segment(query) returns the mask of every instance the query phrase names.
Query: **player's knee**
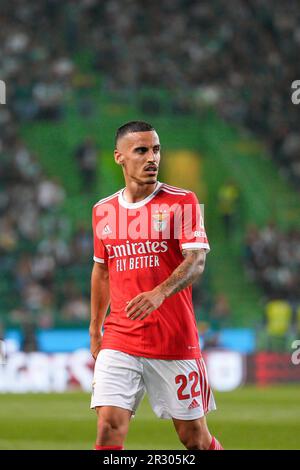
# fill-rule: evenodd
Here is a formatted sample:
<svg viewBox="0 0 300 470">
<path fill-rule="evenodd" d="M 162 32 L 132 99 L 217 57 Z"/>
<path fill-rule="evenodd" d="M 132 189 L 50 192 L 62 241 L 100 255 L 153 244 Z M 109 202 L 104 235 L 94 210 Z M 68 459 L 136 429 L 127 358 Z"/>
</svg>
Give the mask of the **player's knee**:
<svg viewBox="0 0 300 470">
<path fill-rule="evenodd" d="M 209 442 L 205 439 L 200 436 L 196 436 L 188 435 L 182 438 L 181 441 L 187 450 L 207 450 L 209 447 Z"/>
<path fill-rule="evenodd" d="M 187 450 L 207 450 L 210 445 L 210 436 L 200 428 L 196 425 L 196 426 L 186 429 L 179 430 L 178 434 L 180 440 Z"/>
<path fill-rule="evenodd" d="M 191 429 L 187 429 L 183 427 L 184 428 L 179 429 L 178 431 L 178 435 L 180 440 L 184 446 L 188 449 L 192 442 L 194 433 Z M 195 429 L 194 431 L 196 431 Z"/>
<path fill-rule="evenodd" d="M 98 437 L 102 440 L 109 441 L 114 438 L 121 439 L 125 438 L 126 437 L 127 427 L 125 424 L 105 419 L 99 419 L 98 422 Z"/>
</svg>

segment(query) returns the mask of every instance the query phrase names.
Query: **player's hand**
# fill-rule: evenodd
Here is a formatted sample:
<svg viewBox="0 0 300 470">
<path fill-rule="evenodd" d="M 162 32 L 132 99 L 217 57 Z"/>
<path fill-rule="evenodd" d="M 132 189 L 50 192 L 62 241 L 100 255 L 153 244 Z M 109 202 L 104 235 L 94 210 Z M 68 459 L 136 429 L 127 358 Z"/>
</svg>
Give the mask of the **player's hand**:
<svg viewBox="0 0 300 470">
<path fill-rule="evenodd" d="M 90 350 L 93 357 L 96 360 L 101 348 L 102 342 L 102 335 L 100 334 L 96 334 L 98 335 L 91 335 L 90 340 Z"/>
<path fill-rule="evenodd" d="M 138 295 L 130 301 L 125 309 L 128 318 L 134 320 L 138 319 L 143 320 L 144 319 L 161 305 L 165 299 L 165 295 L 163 293 L 158 287 L 150 291 L 142 293 Z"/>
</svg>

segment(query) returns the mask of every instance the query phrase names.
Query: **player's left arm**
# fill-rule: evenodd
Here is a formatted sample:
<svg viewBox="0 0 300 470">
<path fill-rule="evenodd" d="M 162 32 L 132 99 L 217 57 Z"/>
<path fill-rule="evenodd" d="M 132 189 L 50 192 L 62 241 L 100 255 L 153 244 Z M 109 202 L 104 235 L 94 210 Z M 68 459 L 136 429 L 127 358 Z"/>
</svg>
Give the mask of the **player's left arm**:
<svg viewBox="0 0 300 470">
<path fill-rule="evenodd" d="M 206 256 L 206 251 L 203 249 L 187 249 L 182 251 L 184 259 L 167 279 L 150 291 L 139 294 L 129 302 L 126 308 L 127 315 L 130 319 L 134 320 L 138 318 L 142 320 L 147 317 L 150 313 L 158 308 L 163 302 L 167 298 L 192 284 L 204 271 Z"/>
</svg>

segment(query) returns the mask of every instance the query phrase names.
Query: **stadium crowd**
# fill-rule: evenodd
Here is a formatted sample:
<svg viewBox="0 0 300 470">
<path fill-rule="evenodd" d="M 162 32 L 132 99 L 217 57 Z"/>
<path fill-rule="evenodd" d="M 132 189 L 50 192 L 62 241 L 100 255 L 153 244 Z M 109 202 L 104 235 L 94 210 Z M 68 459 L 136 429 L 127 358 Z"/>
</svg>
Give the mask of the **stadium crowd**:
<svg viewBox="0 0 300 470">
<path fill-rule="evenodd" d="M 299 293 L 300 273 L 300 230 L 292 229 L 288 233 L 283 232 L 271 221 L 265 228 L 259 229 L 255 226 L 249 226 L 246 236 L 244 257 L 246 269 L 250 278 L 263 288 L 265 296 L 265 316 L 264 320 L 265 326 L 264 330 L 260 329 L 259 337 L 263 338 L 263 334 L 267 335 L 262 342 L 262 348 L 289 351 L 292 338 L 299 335 L 300 329 L 300 297 Z"/>
<path fill-rule="evenodd" d="M 81 227 L 73 228 L 70 220 L 60 211 L 67 194 L 59 180 L 47 178 L 41 167 L 38 156 L 32 153 L 20 136 L 19 124 L 32 120 L 57 120 L 63 116 L 65 102 L 72 87 L 75 68 L 68 46 L 73 44 L 67 33 L 67 25 L 65 25 L 65 35 L 55 34 L 59 19 L 55 12 L 59 2 L 43 1 L 39 2 L 15 0 L 0 7 L 0 78 L 6 82 L 8 106 L 0 106 L 0 260 L 3 277 L 0 303 L 4 312 L 11 311 L 10 320 L 23 324 L 32 323 L 42 327 L 49 327 L 54 324 L 56 312 L 61 311 L 60 317 L 67 321 L 88 320 L 88 288 L 77 282 L 81 271 L 87 272 L 87 261 L 92 251 L 92 241 L 90 228 Z M 86 166 L 84 158 L 78 158 L 84 179 L 85 174 L 81 167 Z M 61 284 L 59 275 L 63 272 L 65 282 Z M 75 261 L 71 256 L 73 249 L 77 254 Z M 65 6 L 72 9 L 72 1 Z M 10 295 L 13 289 L 15 296 Z"/>
<path fill-rule="evenodd" d="M 90 2 L 90 8 L 87 13 L 87 23 L 90 27 L 89 42 L 94 55 L 94 64 L 97 70 L 105 73 L 108 90 L 125 89 L 137 91 L 143 86 L 162 87 L 172 91 L 174 99 L 174 111 L 185 112 L 212 103 L 226 119 L 251 130 L 267 143 L 271 156 L 276 159 L 284 175 L 288 175 L 296 184 L 300 182 L 299 108 L 291 103 L 291 84 L 295 79 L 299 79 L 298 52 L 300 45 L 300 9 L 297 0 L 287 2 L 252 0 L 248 2 L 219 0 L 208 1 L 186 0 L 163 0 L 159 2 L 145 2 L 108 0 L 104 6 L 99 2 Z"/>
<path fill-rule="evenodd" d="M 0 164 L 0 247 L 1 271 L 9 281 L 6 292 L 2 290 L 1 303 L 5 302 L 6 297 L 11 298 L 11 290 L 16 293 L 9 303 L 12 307 L 11 318 L 17 321 L 28 321 L 34 314 L 40 326 L 52 326 L 54 319 L 54 313 L 60 309 L 64 318 L 74 320 L 88 318 L 88 299 L 84 297 L 79 285 L 65 274 L 66 283 L 61 284 L 57 275 L 62 270 L 69 272 L 85 266 L 92 250 L 92 239 L 90 231 L 83 227 L 72 230 L 71 221 L 59 210 L 65 199 L 65 192 L 59 182 L 46 178 L 36 158 L 26 147 L 22 141 L 18 140 L 15 146 L 7 148 L 3 142 Z M 74 251 L 77 255 L 75 262 L 71 255 Z M 81 314 L 77 307 L 81 304 Z"/>
<path fill-rule="evenodd" d="M 298 78 L 298 51 L 300 40 L 300 12 L 297 0 L 292 0 L 287 4 L 275 1 L 252 0 L 248 2 L 219 0 L 200 2 L 196 0 L 163 0 L 158 2 L 127 0 L 109 0 L 102 2 L 95 0 L 67 0 L 62 3 L 57 0 L 44 0 L 38 1 L 13 0 L 1 7 L 0 22 L 1 80 L 7 80 L 16 115 L 22 119 L 43 118 L 59 118 L 63 112 L 63 101 L 71 87 L 80 86 L 73 58 L 79 50 L 87 50 L 95 70 L 102 75 L 105 89 L 112 92 L 119 91 L 136 92 L 145 87 L 162 87 L 172 92 L 174 112 L 185 112 L 212 103 L 224 117 L 253 131 L 267 143 L 271 154 L 278 162 L 284 175 L 289 175 L 296 184 L 300 182 L 300 147 L 298 109 L 291 101 L 291 83 Z"/>
<path fill-rule="evenodd" d="M 268 298 L 278 298 L 285 299 L 291 302 L 299 302 L 300 264 L 300 231 L 295 229 L 285 233 L 281 232 L 271 221 L 266 227 L 261 230 L 254 226 L 249 227 L 246 238 L 245 249 L 245 257 L 247 270 L 252 279 L 258 282 L 264 289 L 265 293 Z"/>
</svg>

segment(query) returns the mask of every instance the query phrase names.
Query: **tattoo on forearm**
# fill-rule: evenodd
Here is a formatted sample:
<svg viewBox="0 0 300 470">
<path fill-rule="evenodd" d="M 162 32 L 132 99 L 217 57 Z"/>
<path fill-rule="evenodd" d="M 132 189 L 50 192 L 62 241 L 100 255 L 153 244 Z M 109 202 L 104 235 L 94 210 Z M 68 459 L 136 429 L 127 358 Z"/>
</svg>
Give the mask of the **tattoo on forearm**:
<svg viewBox="0 0 300 470">
<path fill-rule="evenodd" d="M 197 250 L 183 250 L 184 261 L 177 267 L 171 275 L 166 281 L 161 284 L 163 288 L 166 293 L 167 297 L 176 293 L 187 287 L 197 278 L 199 274 L 201 269 L 203 269 L 205 261 L 205 255 Z"/>
</svg>

